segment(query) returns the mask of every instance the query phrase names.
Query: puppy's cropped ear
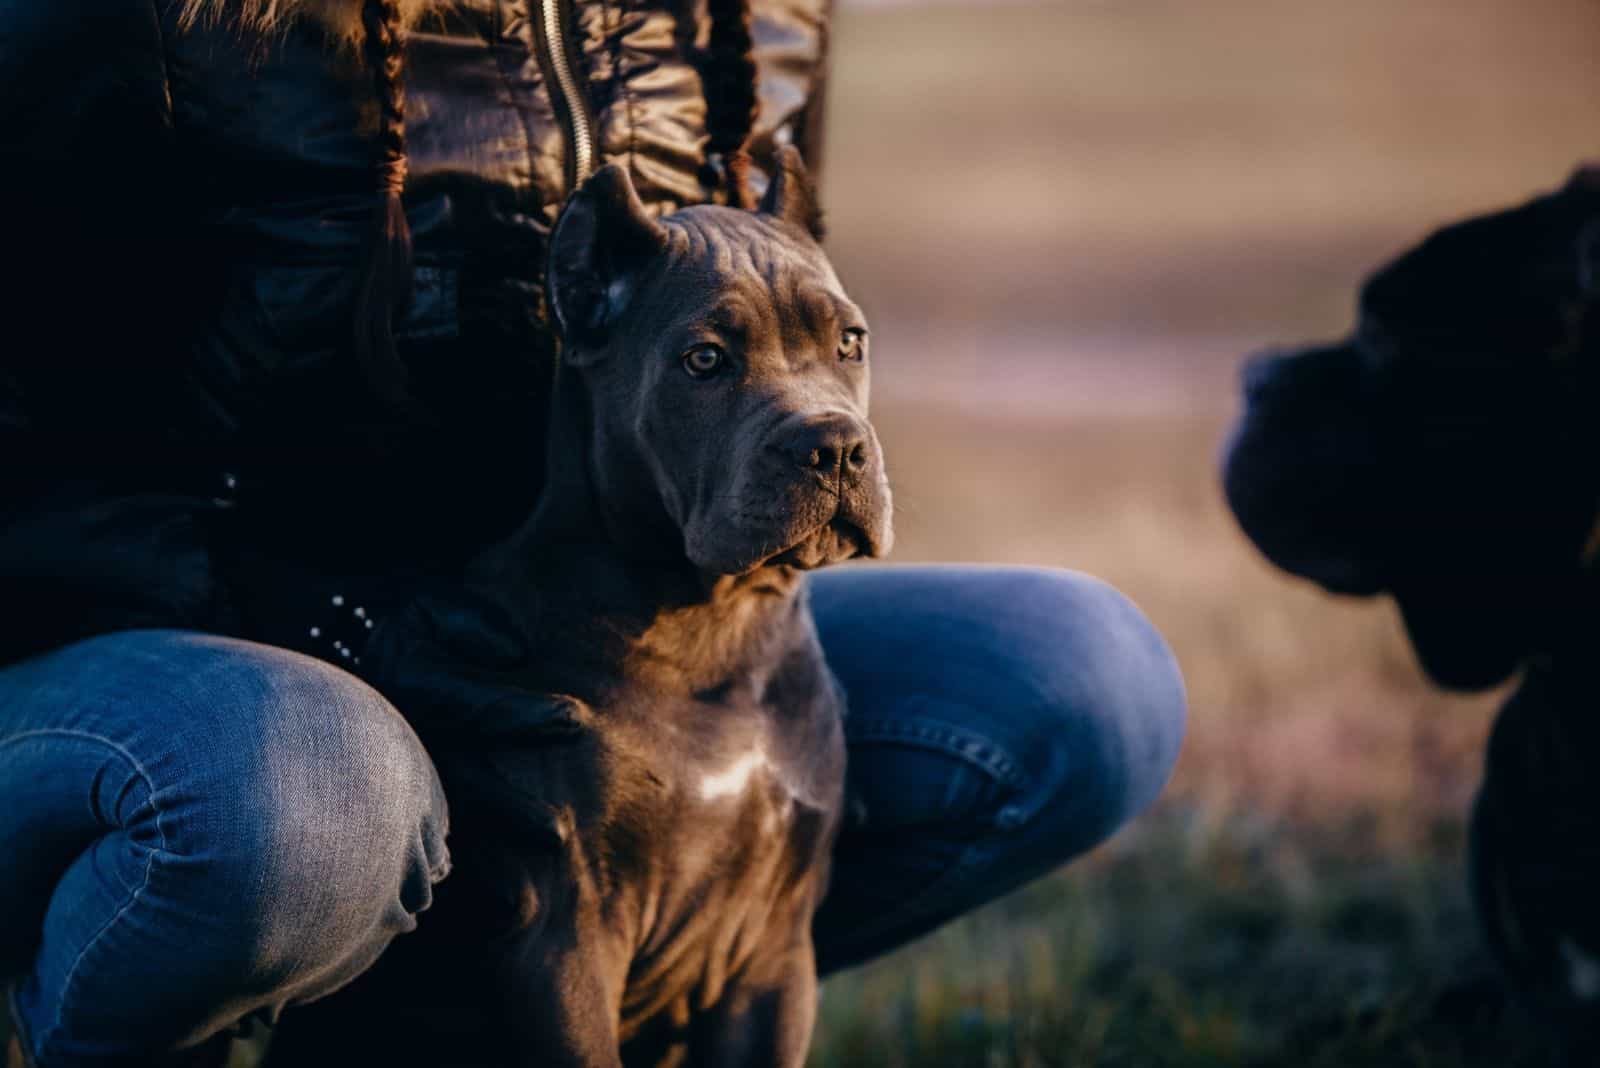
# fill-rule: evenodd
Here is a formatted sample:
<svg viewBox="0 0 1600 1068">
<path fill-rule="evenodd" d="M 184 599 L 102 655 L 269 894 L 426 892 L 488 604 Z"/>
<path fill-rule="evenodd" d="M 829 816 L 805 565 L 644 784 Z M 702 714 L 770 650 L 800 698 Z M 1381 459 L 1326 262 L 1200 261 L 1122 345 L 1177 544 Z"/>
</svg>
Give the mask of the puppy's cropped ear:
<svg viewBox="0 0 1600 1068">
<path fill-rule="evenodd" d="M 820 242 L 825 234 L 824 222 L 813 185 L 804 165 L 800 152 L 792 146 L 779 147 L 774 159 L 774 174 L 759 207 L 760 212 L 776 216 L 808 231 L 814 239 Z"/>
<path fill-rule="evenodd" d="M 573 195 L 561 215 L 552 234 L 547 273 L 547 293 L 556 328 L 566 344 L 567 353 L 575 356 L 580 348 L 604 338 L 606 330 L 628 304 L 644 266 L 666 247 L 666 229 L 647 214 L 625 170 L 610 164 L 589 178 Z"/>
</svg>

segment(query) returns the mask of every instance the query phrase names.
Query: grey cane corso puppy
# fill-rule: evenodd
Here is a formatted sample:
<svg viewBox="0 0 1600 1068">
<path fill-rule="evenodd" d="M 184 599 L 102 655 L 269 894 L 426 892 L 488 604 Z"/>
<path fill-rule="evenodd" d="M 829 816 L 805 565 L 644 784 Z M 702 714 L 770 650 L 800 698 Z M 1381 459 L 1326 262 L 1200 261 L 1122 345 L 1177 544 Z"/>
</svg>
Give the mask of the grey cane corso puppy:
<svg viewBox="0 0 1600 1068">
<path fill-rule="evenodd" d="M 803 571 L 889 549 L 891 505 L 879 443 L 867 419 L 866 325 L 816 243 L 817 215 L 797 153 L 787 149 L 759 212 L 697 205 L 656 221 L 645 212 L 624 169 L 605 168 L 578 190 L 553 234 L 549 297 L 564 343 L 549 438 L 549 483 L 534 517 L 475 566 L 474 585 L 505 608 L 491 693 L 520 692 L 521 741 L 493 752 L 433 747 L 451 800 L 455 870 L 417 934 L 397 940 L 359 996 L 324 1014 L 318 1039 L 283 1035 L 285 1064 L 357 1055 L 376 1063 L 435 1064 L 802 1066 L 818 997 L 810 925 L 825 887 L 844 786 L 843 699 L 824 662 L 806 601 Z M 408 659 L 423 645 L 368 650 L 396 666 L 390 696 L 406 704 Z M 451 630 L 446 612 L 417 629 Z M 492 706 L 460 712 L 492 720 Z"/>
</svg>

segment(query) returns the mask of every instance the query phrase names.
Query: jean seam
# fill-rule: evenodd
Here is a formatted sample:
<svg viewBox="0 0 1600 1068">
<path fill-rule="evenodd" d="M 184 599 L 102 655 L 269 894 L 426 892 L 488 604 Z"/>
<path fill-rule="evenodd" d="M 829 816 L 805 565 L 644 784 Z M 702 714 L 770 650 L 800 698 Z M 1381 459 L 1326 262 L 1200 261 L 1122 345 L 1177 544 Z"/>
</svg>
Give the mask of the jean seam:
<svg viewBox="0 0 1600 1068">
<path fill-rule="evenodd" d="M 51 1024 L 38 1035 L 34 1043 L 40 1052 L 61 1029 L 61 1017 L 84 960 L 106 933 L 139 901 L 149 885 L 154 864 L 159 855 L 173 855 L 168 847 L 153 780 L 139 760 L 120 743 L 92 732 L 59 728 L 45 728 L 21 732 L 0 741 L 0 750 L 28 738 L 51 736 L 85 739 L 101 744 L 121 757 L 133 770 L 146 789 L 154 815 L 159 847 L 149 850 L 139 884 L 95 932 L 80 950 L 67 972 Z"/>
<path fill-rule="evenodd" d="M 963 759 L 981 768 L 1005 786 L 1023 790 L 1028 784 L 1028 776 L 1017 761 L 991 741 L 972 733 L 920 722 L 908 722 L 903 718 L 859 721 L 847 725 L 847 743 L 886 741 L 899 741 L 920 743 L 944 753 Z"/>
</svg>

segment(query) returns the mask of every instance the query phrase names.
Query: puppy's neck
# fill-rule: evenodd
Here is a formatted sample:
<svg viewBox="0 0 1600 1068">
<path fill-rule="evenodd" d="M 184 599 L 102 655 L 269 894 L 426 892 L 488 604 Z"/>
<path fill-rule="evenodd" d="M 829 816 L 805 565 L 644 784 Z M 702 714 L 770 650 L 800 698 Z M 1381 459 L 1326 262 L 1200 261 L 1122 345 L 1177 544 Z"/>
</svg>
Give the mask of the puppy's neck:
<svg viewBox="0 0 1600 1068">
<path fill-rule="evenodd" d="M 539 505 L 525 526 L 475 564 L 472 582 L 494 590 L 521 614 L 544 659 L 559 660 L 622 681 L 642 681 L 656 690 L 694 692 L 717 689 L 775 659 L 772 653 L 812 634 L 800 572 L 787 566 L 763 567 L 741 576 L 709 575 L 697 568 L 683 551 L 682 536 L 653 495 L 643 494 L 625 510 L 605 505 L 592 449 L 591 399 L 578 374 L 564 368 L 558 373 L 547 437 L 547 474 Z"/>
</svg>

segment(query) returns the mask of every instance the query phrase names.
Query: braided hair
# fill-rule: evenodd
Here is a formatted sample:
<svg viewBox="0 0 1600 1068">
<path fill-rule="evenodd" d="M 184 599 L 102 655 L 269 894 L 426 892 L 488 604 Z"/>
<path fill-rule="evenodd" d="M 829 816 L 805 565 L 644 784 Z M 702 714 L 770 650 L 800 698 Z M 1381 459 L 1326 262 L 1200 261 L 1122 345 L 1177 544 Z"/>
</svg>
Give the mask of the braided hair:
<svg viewBox="0 0 1600 1068">
<path fill-rule="evenodd" d="M 410 298 L 412 283 L 412 239 L 402 200 L 407 173 L 404 83 L 406 28 L 399 0 L 363 0 L 361 14 L 363 32 L 362 47 L 379 105 L 378 152 L 374 168 L 377 198 L 355 291 L 354 316 L 355 350 L 368 380 L 381 399 L 395 409 L 412 406 L 406 390 L 406 374 L 395 347 L 394 317 Z"/>
<path fill-rule="evenodd" d="M 757 71 L 753 53 L 749 0 L 706 0 L 711 23 L 707 53 L 700 68 L 706 107 L 707 157 L 701 176 L 703 184 L 714 191 L 725 183 L 726 203 L 743 209 L 753 206 L 747 183 L 750 160 L 747 148 L 758 108 Z"/>
</svg>

